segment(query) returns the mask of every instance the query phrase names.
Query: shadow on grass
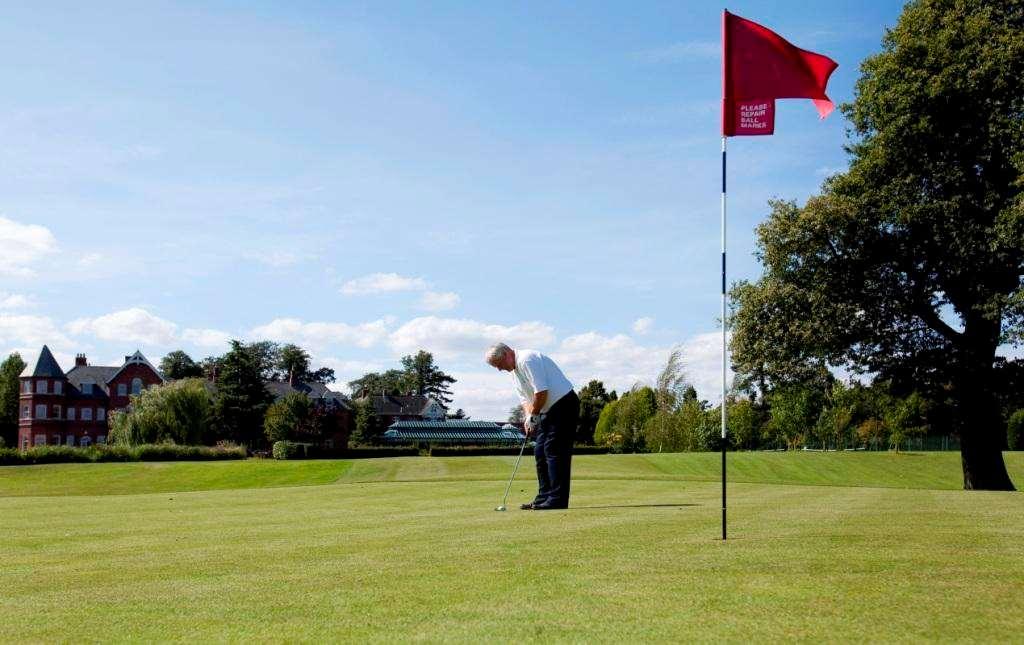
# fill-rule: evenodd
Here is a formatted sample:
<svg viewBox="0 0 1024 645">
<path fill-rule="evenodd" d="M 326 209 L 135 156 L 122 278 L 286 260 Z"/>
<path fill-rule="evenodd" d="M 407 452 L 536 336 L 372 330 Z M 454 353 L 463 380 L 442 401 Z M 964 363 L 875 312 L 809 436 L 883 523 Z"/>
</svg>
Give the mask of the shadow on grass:
<svg viewBox="0 0 1024 645">
<path fill-rule="evenodd" d="M 694 503 L 666 503 L 664 504 L 633 504 L 611 505 L 581 506 L 571 506 L 568 510 L 584 510 L 603 509 L 626 508 L 672 508 L 695 507 L 701 505 Z"/>
</svg>

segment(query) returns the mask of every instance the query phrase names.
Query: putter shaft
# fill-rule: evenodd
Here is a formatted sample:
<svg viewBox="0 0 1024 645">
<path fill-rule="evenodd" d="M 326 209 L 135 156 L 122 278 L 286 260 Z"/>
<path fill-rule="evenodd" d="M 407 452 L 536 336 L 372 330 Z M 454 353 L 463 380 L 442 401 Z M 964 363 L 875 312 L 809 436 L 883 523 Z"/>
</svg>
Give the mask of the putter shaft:
<svg viewBox="0 0 1024 645">
<path fill-rule="evenodd" d="M 508 495 L 516 474 L 528 440 L 528 437 L 524 436 L 524 439 L 511 476 L 505 490 L 501 506 L 498 508 L 504 508 L 506 505 Z"/>
</svg>

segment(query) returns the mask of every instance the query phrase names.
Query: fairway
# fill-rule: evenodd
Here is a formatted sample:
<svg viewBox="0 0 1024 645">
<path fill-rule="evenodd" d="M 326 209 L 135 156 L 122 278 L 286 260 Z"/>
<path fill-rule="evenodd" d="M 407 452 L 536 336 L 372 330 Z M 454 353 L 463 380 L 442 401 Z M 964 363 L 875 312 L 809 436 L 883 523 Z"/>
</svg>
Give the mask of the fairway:
<svg viewBox="0 0 1024 645">
<path fill-rule="evenodd" d="M 0 612 L 0 639 L 6 642 L 63 640 L 510 641 L 928 640 L 1019 641 L 1024 630 L 1024 494 L 961 491 L 958 454 L 739 453 L 730 456 L 730 541 L 721 543 L 717 454 L 581 456 L 576 459 L 572 509 L 548 512 L 494 512 L 514 457 L 408 458 L 351 461 L 86 464 L 1 468 L 0 473 Z M 514 484 L 510 505 L 530 498 L 534 488 L 530 463 Z M 1006 453 L 1008 467 L 1019 487 L 1024 481 L 1024 453 Z"/>
</svg>

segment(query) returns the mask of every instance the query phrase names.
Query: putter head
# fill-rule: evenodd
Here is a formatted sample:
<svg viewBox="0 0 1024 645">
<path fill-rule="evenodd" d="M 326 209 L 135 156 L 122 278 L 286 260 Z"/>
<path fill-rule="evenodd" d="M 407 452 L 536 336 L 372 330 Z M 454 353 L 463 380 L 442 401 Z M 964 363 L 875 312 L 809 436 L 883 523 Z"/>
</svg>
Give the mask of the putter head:
<svg viewBox="0 0 1024 645">
<path fill-rule="evenodd" d="M 502 512 L 507 510 L 505 505 L 501 505 L 497 507 L 496 506 L 495 511 L 497 511 Z"/>
</svg>

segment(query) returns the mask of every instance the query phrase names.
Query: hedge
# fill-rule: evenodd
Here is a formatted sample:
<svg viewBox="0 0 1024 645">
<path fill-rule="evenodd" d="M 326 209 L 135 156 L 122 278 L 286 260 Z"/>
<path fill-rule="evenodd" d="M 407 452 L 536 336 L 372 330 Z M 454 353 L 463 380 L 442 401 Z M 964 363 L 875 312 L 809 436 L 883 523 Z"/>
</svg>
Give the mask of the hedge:
<svg viewBox="0 0 1024 645">
<path fill-rule="evenodd" d="M 137 461 L 202 461 L 244 459 L 248 456 L 244 447 L 232 446 L 225 447 L 191 446 L 181 446 L 170 444 L 146 444 L 132 447 L 119 445 L 97 445 L 86 447 L 54 446 L 45 446 L 33 447 L 23 451 L 15 449 L 0 449 L 0 466 L 9 465 L 26 465 L 60 463 L 126 462 Z"/>
</svg>

